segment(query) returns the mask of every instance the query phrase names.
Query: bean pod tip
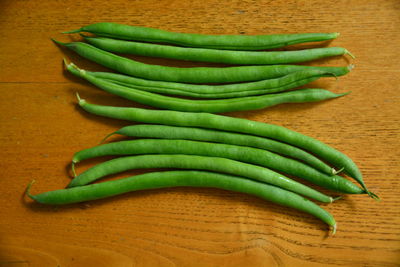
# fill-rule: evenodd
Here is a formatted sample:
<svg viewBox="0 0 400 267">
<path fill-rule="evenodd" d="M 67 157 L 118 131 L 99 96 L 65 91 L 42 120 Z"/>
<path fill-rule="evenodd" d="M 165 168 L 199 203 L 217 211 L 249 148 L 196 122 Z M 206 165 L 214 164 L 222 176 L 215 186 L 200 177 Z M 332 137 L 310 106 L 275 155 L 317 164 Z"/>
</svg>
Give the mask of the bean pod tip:
<svg viewBox="0 0 400 267">
<path fill-rule="evenodd" d="M 53 42 L 59 45 L 65 46 L 68 44 L 63 42 L 53 39 L 55 38 L 50 38 Z"/>
<path fill-rule="evenodd" d="M 29 197 L 34 200 L 36 200 L 35 196 L 33 196 L 30 192 L 32 186 L 35 182 L 35 180 L 32 180 L 28 185 L 26 189 L 25 194 Z"/>
<path fill-rule="evenodd" d="M 76 91 L 76 95 L 78 102 L 79 105 L 82 106 L 86 103 L 86 100 L 81 98 L 80 97 L 79 93 L 77 92 Z"/>
<path fill-rule="evenodd" d="M 79 33 L 83 30 L 80 28 L 78 29 L 67 31 L 62 32 L 62 34 L 70 34 L 75 33 Z"/>
<path fill-rule="evenodd" d="M 349 52 L 346 48 L 344 53 L 348 55 L 352 58 L 354 59 L 357 57 L 353 56 L 355 55 L 350 52 L 350 50 Z"/>
<path fill-rule="evenodd" d="M 332 235 L 333 237 L 336 233 L 337 228 L 337 224 L 336 223 L 331 227 L 332 231 Z"/>
</svg>

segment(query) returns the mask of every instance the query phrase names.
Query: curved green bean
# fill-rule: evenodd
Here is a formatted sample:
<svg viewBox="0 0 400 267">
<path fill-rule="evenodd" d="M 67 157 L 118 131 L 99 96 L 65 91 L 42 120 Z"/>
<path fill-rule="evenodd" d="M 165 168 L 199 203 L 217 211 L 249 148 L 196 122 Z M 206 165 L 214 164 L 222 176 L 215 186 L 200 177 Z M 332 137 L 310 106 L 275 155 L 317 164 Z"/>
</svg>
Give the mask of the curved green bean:
<svg viewBox="0 0 400 267">
<path fill-rule="evenodd" d="M 282 77 L 254 82 L 243 83 L 223 85 L 205 85 L 187 84 L 146 80 L 118 74 L 105 72 L 96 72 L 84 71 L 89 75 L 112 82 L 123 86 L 145 91 L 163 94 L 186 96 L 201 98 L 228 98 L 267 94 L 279 92 L 301 86 L 331 74 L 320 70 L 308 69 L 291 73 Z M 72 63 L 67 63 L 64 61 L 68 71 L 79 77 L 81 76 L 79 67 Z"/>
<path fill-rule="evenodd" d="M 121 179 L 83 186 L 46 192 L 35 195 L 30 194 L 30 188 L 32 183 L 28 186 L 27 191 L 28 196 L 34 200 L 40 203 L 52 205 L 58 205 L 76 203 L 109 197 L 134 191 L 182 186 L 201 187 L 210 187 L 249 194 L 259 197 L 265 200 L 302 211 L 310 214 L 320 219 L 333 228 L 333 235 L 336 229 L 336 223 L 332 215 L 311 201 L 292 192 L 273 186 L 234 176 L 222 174 L 200 171 L 169 171 L 167 172 L 153 172 Z"/>
<path fill-rule="evenodd" d="M 134 169 L 161 168 L 170 168 L 189 169 L 210 171 L 240 176 L 273 185 L 305 196 L 322 202 L 329 203 L 333 202 L 332 198 L 309 187 L 297 182 L 269 169 L 228 159 L 224 158 L 187 155 L 142 155 L 138 156 L 122 157 L 114 159 L 98 164 L 75 177 L 71 182 L 68 187 L 82 186 L 90 183 L 108 175 L 114 174 Z"/>
<path fill-rule="evenodd" d="M 107 52 L 85 43 L 80 42 L 64 43 L 54 40 L 54 42 L 67 47 L 82 56 L 101 65 L 131 76 L 153 80 L 176 82 L 199 83 L 227 83 L 236 82 L 257 81 L 267 79 L 280 77 L 296 71 L 307 69 L 317 69 L 329 72 L 336 76 L 340 76 L 349 72 L 348 67 L 318 67 L 295 65 L 247 66 L 223 67 L 219 68 L 215 67 L 201 67 L 183 68 L 155 65 L 151 65 L 139 62 Z"/>
<path fill-rule="evenodd" d="M 227 131 L 243 133 L 274 139 L 296 146 L 312 153 L 318 157 L 335 166 L 337 170 L 344 169 L 342 170 L 359 182 L 370 196 L 374 198 L 379 198 L 368 190 L 363 180 L 362 175 L 357 166 L 349 157 L 332 147 L 320 141 L 313 138 L 294 131 L 281 126 L 244 119 L 206 113 L 196 113 L 160 110 L 151 110 L 138 108 L 116 107 L 91 104 L 78 96 L 79 104 L 82 108 L 88 112 L 102 116 L 118 119 L 146 123 L 151 123 L 168 125 L 198 127 L 216 129 Z"/>
<path fill-rule="evenodd" d="M 296 147 L 280 142 L 274 140 L 255 136 L 229 132 L 198 128 L 188 127 L 180 127 L 160 125 L 145 125 L 133 125 L 124 127 L 109 135 L 106 138 L 114 134 L 118 134 L 133 137 L 157 138 L 166 139 L 178 139 L 204 141 L 229 144 L 236 145 L 245 146 L 263 149 L 301 161 L 320 171 L 330 175 L 334 174 L 335 170 L 323 162 L 313 155 Z"/>
<path fill-rule="evenodd" d="M 138 90 L 167 95 L 171 95 L 184 96 L 196 98 L 211 99 L 219 99 L 238 98 L 251 96 L 255 96 L 274 93 L 284 91 L 307 84 L 314 81 L 318 79 L 318 77 L 313 77 L 311 78 L 307 78 L 284 86 L 278 87 L 272 89 L 260 90 L 248 90 L 240 92 L 222 93 L 208 94 L 198 93 L 194 93 L 189 91 L 185 91 L 173 89 L 164 88 L 162 89 L 158 88 L 138 86 L 126 83 L 105 79 L 106 81 L 120 85 L 125 87 L 132 88 Z"/>
<path fill-rule="evenodd" d="M 167 43 L 191 47 L 197 47 L 234 50 L 262 50 L 282 47 L 290 45 L 308 42 L 316 42 L 334 39 L 338 37 L 340 33 L 313 33 L 291 34 L 254 35 L 209 35 L 201 34 L 179 33 L 162 30 L 148 27 L 132 26 L 107 22 L 103 22 L 85 26 L 79 29 L 65 32 L 63 33 L 72 33 L 89 32 L 101 36 L 119 39 L 132 40 L 159 43 Z"/>
<path fill-rule="evenodd" d="M 154 154 L 177 154 L 196 155 L 227 158 L 239 161 L 258 165 L 284 173 L 302 178 L 315 184 L 328 189 L 343 193 L 354 194 L 362 194 L 364 191 L 343 177 L 335 175 L 330 176 L 318 171 L 313 168 L 298 161 L 284 157 L 268 151 L 255 148 L 224 144 L 184 140 L 137 139 L 139 140 L 122 141 L 105 144 L 83 150 L 74 154 L 73 159 L 73 163 L 77 163 L 83 160 L 96 157 L 112 155 Z"/>
<path fill-rule="evenodd" d="M 346 49 L 339 47 L 318 48 L 292 51 L 255 52 L 253 51 L 235 51 L 211 49 L 197 48 L 185 48 L 173 46 L 127 41 L 101 37 L 93 37 L 83 36 L 86 41 L 97 48 L 110 52 L 116 53 L 131 54 L 152 57 L 156 57 L 191 61 L 246 65 L 263 65 L 296 63 L 308 61 L 334 56 L 338 56 L 347 54 L 351 55 Z"/>
<path fill-rule="evenodd" d="M 163 89 L 165 88 L 198 93 L 203 94 L 228 93 L 247 91 L 262 91 L 276 88 L 285 85 L 290 85 L 300 80 L 316 77 L 334 76 L 338 74 L 330 71 L 328 66 L 328 69 L 317 69 L 309 68 L 293 72 L 279 78 L 270 79 L 253 82 L 219 85 L 207 85 L 189 84 L 170 82 L 155 81 L 142 79 L 110 72 L 93 72 L 85 70 L 88 74 L 97 78 L 101 78 L 137 86 L 149 87 Z M 64 61 L 67 69 L 79 77 L 79 69 L 75 64 Z M 355 66 L 350 64 L 347 68 L 346 66 L 344 71 L 348 72 Z"/>
<path fill-rule="evenodd" d="M 88 74 L 84 70 L 80 70 L 80 76 L 95 85 L 99 88 L 110 93 L 136 102 L 154 107 L 173 110 L 195 112 L 221 113 L 225 112 L 261 109 L 284 103 L 293 103 L 316 102 L 335 98 L 346 95 L 348 93 L 336 94 L 323 89 L 304 89 L 276 94 L 271 94 L 259 96 L 253 96 L 227 99 L 205 100 L 194 100 L 178 98 L 160 95 L 127 87 L 94 77 Z"/>
</svg>

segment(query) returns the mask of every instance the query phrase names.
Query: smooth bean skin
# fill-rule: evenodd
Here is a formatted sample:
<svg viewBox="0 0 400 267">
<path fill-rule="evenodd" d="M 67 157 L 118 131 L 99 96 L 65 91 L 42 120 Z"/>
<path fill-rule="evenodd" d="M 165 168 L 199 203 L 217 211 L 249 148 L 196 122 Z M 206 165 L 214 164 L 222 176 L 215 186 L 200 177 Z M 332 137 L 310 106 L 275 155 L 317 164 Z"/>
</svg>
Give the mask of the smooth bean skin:
<svg viewBox="0 0 400 267">
<path fill-rule="evenodd" d="M 196 48 L 185 48 L 173 46 L 136 42 L 100 37 L 92 37 L 84 36 L 85 41 L 98 48 L 109 52 L 138 55 L 152 57 L 156 57 L 191 61 L 246 65 L 263 65 L 296 63 L 310 61 L 327 57 L 344 55 L 349 53 L 346 49 L 339 47 L 318 48 L 292 51 L 257 52 L 251 51 L 236 51 Z"/>
<path fill-rule="evenodd" d="M 196 113 L 161 110 L 153 110 L 137 108 L 121 107 L 116 107 L 92 104 L 89 103 L 85 100 L 78 97 L 79 105 L 85 110 L 90 113 L 111 118 L 146 123 L 180 126 L 198 127 L 242 133 L 274 139 L 303 149 L 312 153 L 318 157 L 335 166 L 337 170 L 344 169 L 343 171 L 358 181 L 368 193 L 362 178 L 362 175 L 357 166 L 349 157 L 332 147 L 318 140 L 281 126 L 239 118 L 235 118 L 226 116 L 207 113 Z"/>
<path fill-rule="evenodd" d="M 273 89 L 278 88 L 286 85 L 291 86 L 295 83 L 305 79 L 317 78 L 330 76 L 331 78 L 335 73 L 330 72 L 329 69 L 305 69 L 303 70 L 293 72 L 281 77 L 272 79 L 263 80 L 255 82 L 238 83 L 222 85 L 203 85 L 156 81 L 142 79 L 110 72 L 93 72 L 85 70 L 87 74 L 91 75 L 95 77 L 114 81 L 141 87 L 145 88 L 148 87 L 161 89 L 171 89 L 209 95 L 220 93 L 237 93 L 247 91 L 260 91 L 264 93 L 277 92 Z M 79 69 L 74 63 L 65 63 L 66 68 L 72 73 L 77 76 L 79 76 Z M 350 65 L 344 68 L 350 71 L 354 66 Z"/>
<path fill-rule="evenodd" d="M 242 97 L 229 99 L 197 100 L 184 99 L 160 95 L 127 87 L 94 77 L 81 70 L 79 76 L 105 91 L 132 101 L 158 108 L 181 111 L 196 112 L 221 113 L 225 112 L 253 110 L 261 109 L 285 103 L 293 103 L 316 102 L 336 98 L 346 94 L 338 94 L 322 89 L 304 89 L 287 92 L 257 96 Z"/>
<path fill-rule="evenodd" d="M 98 164 L 75 177 L 71 182 L 68 187 L 82 186 L 97 180 L 108 175 L 122 172 L 133 169 L 162 168 L 169 168 L 190 169 L 212 171 L 225 173 L 240 176 L 273 185 L 305 196 L 326 203 L 331 203 L 334 199 L 311 188 L 286 177 L 269 169 L 224 158 L 187 155 L 141 155 L 139 156 L 121 157 Z"/>
<path fill-rule="evenodd" d="M 85 43 L 80 42 L 64 43 L 53 40 L 59 44 L 65 46 L 83 57 L 106 67 L 131 76 L 152 80 L 189 83 L 228 83 L 252 81 L 256 81 L 274 78 L 281 77 L 293 72 L 303 70 L 308 68 L 324 70 L 330 72 L 336 76 L 340 76 L 349 72 L 348 67 L 316 67 L 296 65 L 245 66 L 223 67 L 202 67 L 182 68 L 147 64 L 136 61 L 107 52 Z"/>
<path fill-rule="evenodd" d="M 270 168 L 276 171 L 299 177 L 322 187 L 342 193 L 353 194 L 363 194 L 364 191 L 343 177 L 335 175 L 330 176 L 318 171 L 311 167 L 293 159 L 286 158 L 274 153 L 268 151 L 255 148 L 224 144 L 184 140 L 137 139 L 139 140 L 122 141 L 105 144 L 82 150 L 74 154 L 73 159 L 73 163 L 77 163 L 83 160 L 101 156 L 118 155 L 157 154 L 174 154 L 197 155 L 226 158 Z"/>
<path fill-rule="evenodd" d="M 237 98 L 244 97 L 261 95 L 270 94 L 276 92 L 280 92 L 295 88 L 309 83 L 314 81 L 318 79 L 318 77 L 314 77 L 296 81 L 296 82 L 279 87 L 263 90 L 248 90 L 240 92 L 207 94 L 197 93 L 172 89 L 164 88 L 163 89 L 157 88 L 138 86 L 121 82 L 105 79 L 109 82 L 117 84 L 126 87 L 149 92 L 167 95 L 174 95 L 191 97 L 195 98 L 212 99 L 220 99 Z"/>
<path fill-rule="evenodd" d="M 172 95 L 176 95 L 211 99 L 242 97 L 280 92 L 301 86 L 331 74 L 320 70 L 305 70 L 291 73 L 280 78 L 265 80 L 257 82 L 222 85 L 200 85 L 165 82 L 145 80 L 119 74 L 103 72 L 92 72 L 84 70 L 87 74 L 97 78 L 103 79 L 109 82 L 118 84 L 125 87 L 130 87 L 134 89 L 156 93 Z M 74 63 L 65 63 L 67 70 L 76 76 L 81 77 L 80 69 Z"/>
<path fill-rule="evenodd" d="M 31 195 L 29 186 L 26 194 L 34 200 L 42 204 L 57 205 L 76 203 L 109 197 L 134 191 L 165 188 L 182 186 L 199 187 L 209 187 L 244 193 L 256 196 L 271 202 L 296 209 L 310 214 L 320 219 L 327 224 L 332 227 L 334 232 L 336 228 L 336 223 L 332 215 L 311 201 L 295 193 L 270 185 L 234 176 L 209 172 L 199 171 L 168 171 L 166 172 L 153 172 L 121 179 L 83 186 L 46 192 L 35 195 Z"/>
<path fill-rule="evenodd" d="M 154 125 L 138 124 L 124 127 L 111 134 L 118 134 L 126 136 L 135 137 L 170 139 L 178 139 L 189 140 L 204 141 L 228 144 L 244 146 L 258 148 L 266 150 L 301 161 L 316 169 L 329 175 L 333 174 L 335 170 L 311 154 L 304 151 L 296 147 L 270 139 L 250 135 L 207 129 L 188 127 L 180 127 L 160 125 Z"/>
<path fill-rule="evenodd" d="M 79 29 L 70 31 L 63 33 L 72 33 L 87 32 L 95 34 L 99 36 L 108 37 L 118 39 L 133 40 L 157 43 L 167 43 L 190 47 L 197 47 L 221 49 L 236 50 L 260 50 L 277 48 L 300 43 L 324 41 L 334 39 L 338 37 L 340 33 L 313 33 L 291 34 L 252 35 L 212 35 L 172 32 L 148 27 L 132 26 L 107 22 L 102 22 L 85 26 Z"/>
</svg>

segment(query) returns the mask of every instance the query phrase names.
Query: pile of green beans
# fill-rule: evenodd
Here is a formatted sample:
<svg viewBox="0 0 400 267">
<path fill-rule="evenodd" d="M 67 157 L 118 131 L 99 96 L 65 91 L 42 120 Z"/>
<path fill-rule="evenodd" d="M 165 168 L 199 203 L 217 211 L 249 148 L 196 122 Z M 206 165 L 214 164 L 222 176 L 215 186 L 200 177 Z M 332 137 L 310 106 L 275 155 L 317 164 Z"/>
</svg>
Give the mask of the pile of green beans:
<svg viewBox="0 0 400 267">
<path fill-rule="evenodd" d="M 109 197 L 134 191 L 174 187 L 210 187 L 250 194 L 275 203 L 302 211 L 319 218 L 336 232 L 336 222 L 331 214 L 306 198 L 330 204 L 342 196 L 332 197 L 290 178 L 285 175 L 303 179 L 315 185 L 340 194 L 367 194 L 373 198 L 379 198 L 367 189 L 357 165 L 345 154 L 315 139 L 280 126 L 214 114 L 223 112 L 260 109 L 283 103 L 301 103 L 325 100 L 343 96 L 323 89 L 293 89 L 325 77 L 338 77 L 346 74 L 354 67 L 319 67 L 287 64 L 309 61 L 326 57 L 346 55 L 354 56 L 344 48 L 334 47 L 309 49 L 298 51 L 251 51 L 276 48 L 299 43 L 324 41 L 336 38 L 338 33 L 315 33 L 247 36 L 237 35 L 207 35 L 170 32 L 156 29 L 110 23 L 96 23 L 66 33 L 88 32 L 97 36 L 82 36 L 88 43 L 79 42 L 65 43 L 53 41 L 74 51 L 83 57 L 121 73 L 95 72 L 79 69 L 75 64 L 64 62 L 68 71 L 107 92 L 136 102 L 165 110 L 105 106 L 88 103 L 77 94 L 79 106 L 87 112 L 106 117 L 143 123 L 124 127 L 106 136 L 103 142 L 115 133 L 136 139 L 102 144 L 76 152 L 72 160 L 72 171 L 75 176 L 66 188 L 34 195 L 30 193 L 32 183 L 28 185 L 27 196 L 42 204 L 58 205 L 76 203 Z M 145 64 L 112 53 L 133 54 L 174 59 L 248 66 L 205 67 L 180 68 Z M 99 179 L 129 170 L 166 168 L 174 169 L 160 172 L 155 171 L 122 179 L 91 184 Z M 83 160 L 104 156 L 117 156 L 112 159 L 98 164 L 77 175 L 74 166 Z M 361 188 L 339 174 L 346 174 L 358 182 Z M 164 95 L 171 95 L 206 99 L 187 99 Z M 149 42 L 174 44 L 179 46 L 155 44 Z"/>
<path fill-rule="evenodd" d="M 262 109 L 284 103 L 297 103 L 321 101 L 342 96 L 322 89 L 307 89 L 294 92 L 283 92 L 306 84 L 326 76 L 341 76 L 347 74 L 352 67 L 318 67 L 287 64 L 309 61 L 327 57 L 346 55 L 354 57 L 346 48 L 335 47 L 307 49 L 298 51 L 245 51 L 280 47 L 297 43 L 322 41 L 336 38 L 338 34 L 306 34 L 243 36 L 219 36 L 176 33 L 142 27 L 135 27 L 111 23 L 96 23 L 66 33 L 88 32 L 98 36 L 81 35 L 87 43 L 79 42 L 65 43 L 54 40 L 57 44 L 67 47 L 83 57 L 126 75 L 82 71 L 72 63 L 66 65 L 67 69 L 75 75 L 87 80 L 101 89 L 136 102 L 158 108 L 182 111 L 216 113 Z M 112 53 L 129 54 L 185 60 L 250 66 L 220 67 L 202 67 L 180 68 L 146 64 Z M 222 100 L 192 100 L 156 95 L 165 94 L 198 98 L 217 99 Z M 129 41 L 126 40 L 153 41 L 171 43 L 185 47 Z M 209 84 L 230 83 L 222 85 L 209 85 Z"/>
</svg>

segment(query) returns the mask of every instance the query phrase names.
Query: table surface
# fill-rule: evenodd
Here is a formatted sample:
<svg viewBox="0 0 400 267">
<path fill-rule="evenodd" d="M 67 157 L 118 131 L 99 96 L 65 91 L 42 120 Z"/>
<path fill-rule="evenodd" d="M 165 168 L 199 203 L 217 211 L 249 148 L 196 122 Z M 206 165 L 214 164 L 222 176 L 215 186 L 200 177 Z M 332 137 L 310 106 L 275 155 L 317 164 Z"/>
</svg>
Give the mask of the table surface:
<svg viewBox="0 0 400 267">
<path fill-rule="evenodd" d="M 3 0 L 0 9 L 0 120 L 1 124 L 0 145 L 0 266 L 293 266 L 400 266 L 399 137 L 399 85 L 400 1 L 343 1 L 217 1 L 213 0 L 191 1 L 59 1 Z M 353 63 L 357 66 L 350 74 L 337 80 L 327 78 L 310 84 L 337 92 L 351 91 L 351 95 L 317 104 L 289 104 L 258 111 L 233 112 L 226 115 L 281 125 L 318 139 L 346 153 L 360 166 L 367 186 L 382 198 L 381 203 L 364 196 L 347 196 L 333 204 L 321 205 L 334 215 L 339 224 L 336 236 L 328 237 L 326 225 L 309 215 L 263 201 L 247 195 L 214 189 L 198 188 L 176 188 L 132 193 L 108 199 L 56 208 L 33 203 L 23 195 L 26 185 L 34 178 L 33 194 L 63 188 L 70 181 L 69 163 L 74 152 L 96 145 L 106 134 L 130 123 L 89 115 L 78 108 L 74 93 L 78 92 L 90 102 L 118 106 L 140 106 L 103 92 L 64 72 L 61 58 L 66 57 L 82 67 L 93 70 L 105 69 L 55 45 L 50 40 L 51 36 L 62 41 L 79 40 L 78 36 L 62 35 L 62 31 L 101 21 L 108 21 L 159 28 L 175 31 L 217 34 L 254 34 L 340 31 L 341 37 L 325 45 L 345 47 L 356 55 L 356 61 L 346 57 L 337 57 L 310 63 L 316 65 L 344 65 Z M 172 66 L 207 66 L 202 64 L 131 56 L 139 61 Z M 81 163 L 78 167 L 79 172 L 105 159 Z M 140 173 L 132 171 L 113 178 Z"/>
</svg>

